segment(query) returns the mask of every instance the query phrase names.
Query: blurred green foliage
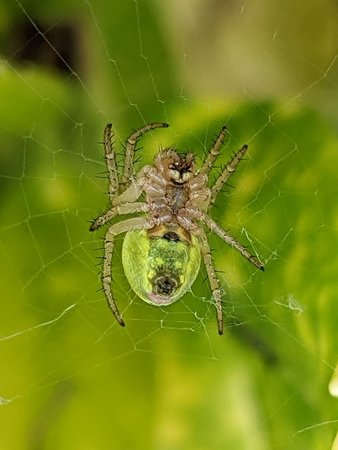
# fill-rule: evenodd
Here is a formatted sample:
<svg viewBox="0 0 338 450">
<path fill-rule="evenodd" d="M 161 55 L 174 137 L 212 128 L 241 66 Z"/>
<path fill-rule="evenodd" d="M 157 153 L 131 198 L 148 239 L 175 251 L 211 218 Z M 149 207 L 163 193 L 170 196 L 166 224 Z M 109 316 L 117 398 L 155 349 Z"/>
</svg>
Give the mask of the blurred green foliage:
<svg viewBox="0 0 338 450">
<path fill-rule="evenodd" d="M 327 388 L 337 363 L 337 214 L 337 137 L 328 124 L 328 117 L 296 102 L 298 93 L 305 104 L 311 84 L 305 73 L 311 66 L 293 55 L 277 61 L 282 72 L 294 58 L 304 71 L 303 84 L 296 85 L 295 95 L 285 90 L 267 99 L 258 97 L 265 80 L 257 81 L 257 92 L 227 96 L 224 92 L 199 95 L 195 86 L 208 84 L 204 70 L 183 75 L 181 61 L 189 68 L 189 57 L 177 43 L 162 5 L 146 0 L 114 2 L 72 0 L 68 2 L 2 2 L 0 34 L 4 48 L 0 68 L 0 218 L 1 318 L 0 347 L 2 366 L 0 381 L 1 424 L 0 447 L 6 449 L 216 449 L 253 450 L 316 449 L 332 448 L 337 428 L 337 399 L 330 396 Z M 121 237 L 113 260 L 114 293 L 127 326 L 121 330 L 109 311 L 102 292 L 98 292 L 103 230 L 91 235 L 87 223 L 107 206 L 105 171 L 101 144 L 104 124 L 114 122 L 116 147 L 122 154 L 122 145 L 130 130 L 157 119 L 170 122 L 170 129 L 150 132 L 140 143 L 142 159 L 137 166 L 151 161 L 159 146 L 173 145 L 194 151 L 200 160 L 225 121 L 231 133 L 219 161 L 225 164 L 230 154 L 246 141 L 249 145 L 248 156 L 221 197 L 211 216 L 261 256 L 266 265 L 266 273 L 258 273 L 215 237 L 210 236 L 213 256 L 225 290 L 225 336 L 218 336 L 215 313 L 203 269 L 190 294 L 168 308 L 156 308 L 142 302 L 132 292 L 121 270 Z M 41 43 L 55 55 L 57 51 L 46 30 L 68 25 L 76 37 L 72 62 L 64 73 L 39 61 L 22 61 L 19 57 L 30 43 L 28 37 L 15 52 L 10 44 L 19 25 L 29 20 L 38 28 L 44 26 Z M 329 116 L 337 91 L 328 74 L 322 79 L 326 90 L 317 107 Z M 245 35 L 247 15 L 229 11 Z M 192 3 L 181 13 L 195 18 Z M 270 44 L 274 41 L 265 22 L 261 22 Z M 208 41 L 195 38 L 195 51 Z M 315 79 L 321 87 L 320 70 Z M 331 108 L 323 108 L 326 97 Z M 326 54 L 334 55 L 334 45 Z"/>
</svg>

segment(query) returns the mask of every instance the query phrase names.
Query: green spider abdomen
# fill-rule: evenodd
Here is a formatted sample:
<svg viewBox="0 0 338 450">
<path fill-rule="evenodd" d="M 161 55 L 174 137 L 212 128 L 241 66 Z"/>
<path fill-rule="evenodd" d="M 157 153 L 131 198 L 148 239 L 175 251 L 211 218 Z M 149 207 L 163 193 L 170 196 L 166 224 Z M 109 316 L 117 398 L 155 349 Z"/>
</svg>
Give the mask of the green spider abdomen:
<svg viewBox="0 0 338 450">
<path fill-rule="evenodd" d="M 125 274 L 134 292 L 143 300 L 148 303 L 160 306 L 170 304 L 176 301 L 180 298 L 188 291 L 195 280 L 199 270 L 201 257 L 200 252 L 199 241 L 195 236 L 191 236 L 191 242 L 187 242 L 180 239 L 176 233 L 168 231 L 161 236 L 149 236 L 148 230 L 138 230 L 128 232 L 125 237 L 122 250 L 122 262 Z"/>
</svg>

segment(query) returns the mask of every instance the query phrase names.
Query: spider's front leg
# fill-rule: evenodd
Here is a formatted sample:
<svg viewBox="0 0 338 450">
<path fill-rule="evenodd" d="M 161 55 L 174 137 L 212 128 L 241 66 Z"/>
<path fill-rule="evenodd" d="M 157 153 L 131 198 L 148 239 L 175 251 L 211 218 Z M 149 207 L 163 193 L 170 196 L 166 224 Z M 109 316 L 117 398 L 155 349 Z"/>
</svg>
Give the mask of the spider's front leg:
<svg viewBox="0 0 338 450">
<path fill-rule="evenodd" d="M 199 172 L 203 174 L 208 173 L 209 173 L 213 166 L 219 154 L 226 135 L 228 131 L 226 126 L 223 126 L 214 143 L 213 147 L 209 150 L 208 155 L 205 161 L 204 162 L 202 167 Z"/>
<path fill-rule="evenodd" d="M 158 128 L 167 128 L 170 124 L 159 122 L 154 122 L 149 124 L 148 124 L 141 128 L 134 131 L 128 138 L 126 144 L 125 161 L 123 173 L 120 185 L 121 191 L 122 192 L 129 186 L 132 178 L 133 173 L 134 155 L 138 140 L 142 137 L 142 135 L 151 130 Z"/>
<path fill-rule="evenodd" d="M 219 192 L 220 192 L 222 188 L 232 175 L 235 173 L 237 166 L 244 156 L 248 148 L 248 145 L 245 145 L 237 151 L 232 158 L 226 165 L 224 169 L 217 179 L 211 190 L 210 205 L 213 205 Z"/>
<path fill-rule="evenodd" d="M 118 204 L 114 201 L 118 196 L 119 192 L 124 193 L 133 184 L 133 172 L 134 156 L 137 143 L 144 133 L 157 128 L 165 128 L 169 126 L 167 123 L 157 122 L 153 122 L 135 131 L 127 138 L 126 147 L 125 162 L 123 171 L 120 182 L 117 167 L 116 156 L 112 141 L 113 135 L 112 128 L 112 124 L 107 124 L 104 130 L 103 142 L 105 153 L 105 159 L 108 172 L 109 188 L 108 187 L 110 201 L 114 205 Z M 133 200 L 130 199 L 125 201 L 135 201 L 135 197 Z"/>
<path fill-rule="evenodd" d="M 114 198 L 118 195 L 119 184 L 116 163 L 115 150 L 114 152 L 112 138 L 113 137 L 112 130 L 112 124 L 107 124 L 104 130 L 104 142 L 105 158 L 108 172 L 109 186 L 109 197 L 112 203 Z"/>
<path fill-rule="evenodd" d="M 217 319 L 218 327 L 218 332 L 221 336 L 223 333 L 223 321 L 222 296 L 222 292 L 220 288 L 220 284 L 218 279 L 212 262 L 211 253 L 206 234 L 201 227 L 198 232 L 198 236 L 200 241 L 201 247 L 201 251 L 206 269 L 212 293 L 213 298 L 215 302 Z"/>
<path fill-rule="evenodd" d="M 115 224 L 108 228 L 105 238 L 104 251 L 104 259 L 102 277 L 102 286 L 109 306 L 113 314 L 117 321 L 121 326 L 125 326 L 125 324 L 113 297 L 111 285 L 112 281 L 112 258 L 116 235 L 129 231 L 140 229 L 147 229 L 152 227 L 154 225 L 146 218 L 132 218 Z"/>
</svg>

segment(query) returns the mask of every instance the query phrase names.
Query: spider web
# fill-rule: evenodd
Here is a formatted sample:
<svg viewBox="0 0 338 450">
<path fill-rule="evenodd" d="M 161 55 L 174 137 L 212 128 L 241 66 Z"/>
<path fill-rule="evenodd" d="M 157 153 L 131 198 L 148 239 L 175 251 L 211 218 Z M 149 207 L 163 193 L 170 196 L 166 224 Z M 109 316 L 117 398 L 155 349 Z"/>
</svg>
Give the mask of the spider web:
<svg viewBox="0 0 338 450">
<path fill-rule="evenodd" d="M 337 6 L 323 1 L 289 3 L 237 2 L 160 2 L 137 0 L 111 5 L 93 1 L 51 2 L 45 6 L 16 1 L 0 8 L 4 16 L 0 38 L 4 44 L 0 67 L 1 111 L 0 125 L 2 148 L 0 155 L 1 211 L 0 255 L 2 289 L 0 346 L 2 358 L 0 397 L 3 428 L 0 441 L 3 448 L 108 448 L 130 448 L 337 449 L 337 335 L 336 276 L 337 210 L 336 206 L 337 120 L 338 89 Z M 150 131 L 140 142 L 138 168 L 151 161 L 159 147 L 172 145 L 193 151 L 200 162 L 225 122 L 230 130 L 214 174 L 243 143 L 249 144 L 249 153 L 219 197 L 211 216 L 265 262 L 266 272 L 261 274 L 214 236 L 209 235 L 213 258 L 224 290 L 225 335 L 218 336 L 214 307 L 203 267 L 191 293 L 169 308 L 154 308 L 137 298 L 124 278 L 121 261 L 122 236 L 114 252 L 113 291 L 127 326 L 123 330 L 113 319 L 100 289 L 99 273 L 102 263 L 104 230 L 89 234 L 89 221 L 107 207 L 107 186 L 101 136 L 106 123 L 113 122 L 116 147 L 122 162 L 124 142 L 131 130 L 153 121 L 168 121 L 170 129 Z"/>
</svg>

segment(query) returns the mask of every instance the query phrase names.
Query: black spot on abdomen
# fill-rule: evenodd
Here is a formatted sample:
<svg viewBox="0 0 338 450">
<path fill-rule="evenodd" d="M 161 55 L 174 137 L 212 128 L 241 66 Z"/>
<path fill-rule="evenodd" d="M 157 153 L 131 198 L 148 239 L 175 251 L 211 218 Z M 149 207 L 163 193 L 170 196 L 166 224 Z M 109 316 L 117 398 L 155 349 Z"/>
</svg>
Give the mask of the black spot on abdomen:
<svg viewBox="0 0 338 450">
<path fill-rule="evenodd" d="M 170 231 L 171 232 L 166 232 L 163 236 L 163 238 L 167 240 L 176 242 L 180 241 L 180 239 L 177 233 Z"/>
</svg>

